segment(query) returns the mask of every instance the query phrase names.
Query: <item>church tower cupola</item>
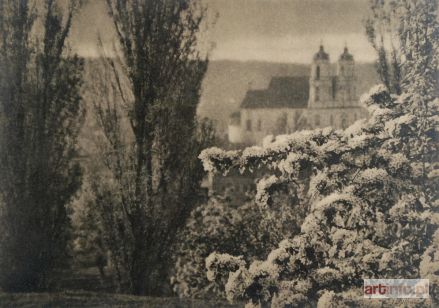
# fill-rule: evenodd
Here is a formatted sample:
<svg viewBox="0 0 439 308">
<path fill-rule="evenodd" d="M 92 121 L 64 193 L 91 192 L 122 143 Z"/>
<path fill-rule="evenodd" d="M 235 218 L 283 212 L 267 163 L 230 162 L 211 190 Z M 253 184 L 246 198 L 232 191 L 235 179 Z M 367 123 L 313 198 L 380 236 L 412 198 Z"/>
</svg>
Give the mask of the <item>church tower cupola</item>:
<svg viewBox="0 0 439 308">
<path fill-rule="evenodd" d="M 338 100 L 343 106 L 356 104 L 357 99 L 356 99 L 355 76 L 355 67 L 354 58 L 352 54 L 350 54 L 347 47 L 345 47 L 343 52 L 340 56 L 337 65 L 337 78 L 338 82 L 337 89 L 337 96 Z"/>
<path fill-rule="evenodd" d="M 314 56 L 314 61 L 319 60 L 325 60 L 329 61 L 329 54 L 327 54 L 324 50 L 323 44 L 322 46 L 321 44 L 319 50 Z"/>
<path fill-rule="evenodd" d="M 323 80 L 330 77 L 331 75 L 329 54 L 328 54 L 324 51 L 324 47 L 321 45 L 318 52 L 314 55 L 313 60 L 311 74 L 311 80 Z"/>
<path fill-rule="evenodd" d="M 340 60 L 347 61 L 353 61 L 353 57 L 349 52 L 347 47 L 345 47 L 343 52 L 340 57 Z"/>
<path fill-rule="evenodd" d="M 331 99 L 332 75 L 329 54 L 325 52 L 323 45 L 320 45 L 319 51 L 313 55 L 313 61 L 311 66 L 309 102 L 310 106 L 320 106 L 327 103 Z"/>
<path fill-rule="evenodd" d="M 341 78 L 350 78 L 354 76 L 354 58 L 352 54 L 350 54 L 347 47 L 345 47 L 343 53 L 340 55 L 337 68 L 337 75 Z"/>
</svg>

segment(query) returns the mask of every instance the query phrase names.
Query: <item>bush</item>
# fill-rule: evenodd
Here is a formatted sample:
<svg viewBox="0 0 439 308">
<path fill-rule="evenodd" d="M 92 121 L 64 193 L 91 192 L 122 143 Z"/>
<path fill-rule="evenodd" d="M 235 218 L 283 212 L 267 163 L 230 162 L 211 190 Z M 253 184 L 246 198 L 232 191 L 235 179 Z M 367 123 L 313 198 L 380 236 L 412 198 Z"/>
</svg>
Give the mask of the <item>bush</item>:
<svg viewBox="0 0 439 308">
<path fill-rule="evenodd" d="M 221 267 L 221 258 L 214 260 L 205 260 L 212 251 L 242 256 L 238 258 L 231 257 L 235 262 L 235 266 L 226 261 L 230 270 L 236 269 L 238 264 L 266 257 L 268 252 L 273 249 L 275 244 L 285 237 L 290 237 L 298 232 L 300 223 L 304 215 L 299 211 L 295 211 L 284 194 L 277 197 L 284 199 L 284 206 L 267 211 L 262 209 L 254 202 L 248 202 L 240 206 L 232 206 L 226 199 L 219 197 L 212 197 L 207 204 L 198 207 L 192 212 L 183 235 L 180 239 L 175 260 L 175 271 L 172 281 L 174 290 L 180 297 L 206 297 L 210 295 L 224 296 L 224 285 L 227 280 L 227 274 L 220 278 L 212 272 L 209 278 L 205 269 L 206 263 L 211 268 Z"/>
<path fill-rule="evenodd" d="M 222 253 L 218 258 L 234 261 L 235 265 L 229 268 L 224 262 L 217 262 L 218 268 L 208 268 L 220 277 L 227 277 L 226 271 L 232 269 L 225 286 L 227 297 L 231 300 L 245 300 L 251 305 L 262 305 L 271 304 L 276 307 L 282 307 L 286 305 L 301 306 L 307 302 L 315 304 L 324 291 L 340 294 L 356 287 L 361 287 L 363 278 L 418 278 L 420 274 L 419 267 L 423 253 L 431 241 L 433 232 L 438 225 L 431 219 L 437 209 L 435 202 L 429 202 L 434 196 L 419 183 L 431 186 L 437 178 L 431 177 L 429 182 L 425 182 L 424 173 L 419 168 L 417 159 L 413 159 L 409 146 L 415 135 L 419 119 L 405 110 L 408 105 L 407 96 L 391 97 L 384 87 L 377 86 L 361 100 L 369 107 L 370 119 L 359 121 L 345 131 L 336 131 L 324 129 L 278 137 L 273 143 L 239 153 L 233 153 L 234 158 L 225 164 L 217 157 L 229 157 L 228 153 L 215 154 L 211 157 L 205 152 L 202 156 L 211 166 L 220 165 L 222 171 L 234 168 L 250 168 L 255 165 L 269 165 L 274 174 L 258 185 L 257 200 L 262 205 L 270 205 L 270 197 L 281 185 L 297 185 L 304 174 L 309 174 L 310 180 L 306 195 L 308 199 L 309 211 L 301 227 L 301 233 L 290 239 L 283 240 L 263 261 L 248 262 L 249 267 Z M 217 258 L 215 253 L 209 259 Z"/>
</svg>

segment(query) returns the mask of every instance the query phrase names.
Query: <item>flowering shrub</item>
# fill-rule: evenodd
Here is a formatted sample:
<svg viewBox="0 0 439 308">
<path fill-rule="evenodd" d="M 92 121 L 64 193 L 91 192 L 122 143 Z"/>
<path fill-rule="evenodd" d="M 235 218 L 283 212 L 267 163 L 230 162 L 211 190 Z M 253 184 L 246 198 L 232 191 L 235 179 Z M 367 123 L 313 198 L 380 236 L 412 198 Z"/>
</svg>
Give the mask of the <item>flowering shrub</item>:
<svg viewBox="0 0 439 308">
<path fill-rule="evenodd" d="M 311 301 L 318 302 L 322 306 L 326 298 L 340 296 L 353 288 L 362 286 L 362 278 L 419 278 L 419 267 L 423 253 L 430 242 L 436 225 L 432 219 L 437 208 L 434 202 L 435 195 L 427 188 L 437 182 L 437 177 L 431 176 L 427 180 L 412 146 L 419 142 L 416 137 L 419 118 L 406 110 L 410 103 L 408 96 L 392 97 L 383 86 L 376 86 L 361 101 L 369 108 L 370 119 L 359 121 L 345 131 L 335 131 L 328 128 L 277 137 L 274 142 L 266 142 L 263 147 L 253 147 L 238 154 L 215 153 L 214 161 L 221 156 L 234 158 L 215 165 L 221 165 L 221 173 L 233 168 L 252 169 L 264 166 L 273 172 L 258 184 L 257 201 L 261 208 L 271 208 L 277 205 L 270 197 L 283 186 L 297 186 L 296 193 L 301 193 L 304 206 L 308 206 L 308 213 L 301 227 L 301 233 L 290 239 L 284 240 L 263 261 L 243 262 L 230 256 L 211 254 L 209 260 L 220 258 L 223 262 L 209 264 L 209 271 L 223 277 L 228 275 L 221 271 L 232 269 L 225 287 L 228 300 L 246 300 L 250 306 L 271 304 L 275 307 L 302 306 Z M 430 143 L 437 140 L 437 127 L 432 127 Z M 207 165 L 213 165 L 205 151 L 201 156 Z M 434 171 L 436 165 L 433 160 L 428 166 Z M 435 100 L 431 107 L 437 109 L 439 100 Z M 229 267 L 225 265 L 226 260 L 233 261 Z M 215 264 L 222 265 L 216 269 L 211 269 Z"/>
<path fill-rule="evenodd" d="M 433 235 L 433 243 L 428 247 L 424 253 L 420 266 L 420 275 L 425 279 L 429 279 L 430 287 L 430 295 L 432 298 L 439 299 L 439 230 Z"/>
<path fill-rule="evenodd" d="M 398 1 L 371 1 L 372 11 L 386 3 L 390 4 L 397 44 L 392 46 L 393 69 L 398 96 L 391 95 L 388 90 L 390 82 L 372 88 L 360 101 L 368 108 L 370 118 L 358 121 L 345 131 L 335 131 L 330 128 L 295 133 L 291 135 L 266 138 L 262 147 L 252 147 L 243 151 L 223 152 L 217 149 L 204 151 L 200 156 L 207 170 L 225 174 L 232 169 L 247 170 L 262 168 L 269 171 L 258 185 L 256 201 L 260 209 L 271 209 L 279 206 L 272 196 L 278 191 L 285 189 L 297 200 L 296 208 L 304 208 L 307 214 L 301 227 L 301 233 L 283 241 L 263 259 L 244 263 L 222 253 L 220 263 L 210 263 L 209 272 L 215 272 L 220 277 L 227 277 L 222 271 L 232 269 L 225 286 L 228 300 L 245 300 L 249 307 L 271 305 L 275 307 L 315 305 L 322 307 L 335 307 L 354 306 L 363 278 L 431 278 L 433 300 L 438 300 L 438 244 L 433 235 L 438 226 L 439 148 L 439 84 L 439 23 L 437 19 L 438 5 L 436 0 L 403 0 Z M 386 46 L 381 46 L 378 64 L 380 76 L 385 62 Z M 373 45 L 378 39 L 372 25 L 366 30 Z M 385 14 L 376 16 L 379 25 L 390 24 Z M 223 264 L 227 260 L 233 260 L 233 268 Z M 389 300 L 386 305 L 392 307 L 400 304 Z M 216 260 L 217 256 L 213 253 L 208 260 Z M 210 268 L 216 264 L 222 266 L 217 269 Z M 429 303 L 419 302 L 420 307 Z"/>
<path fill-rule="evenodd" d="M 282 206 L 265 211 L 261 211 L 258 205 L 253 202 L 246 203 L 238 207 L 230 205 L 227 200 L 219 197 L 212 197 L 206 204 L 197 208 L 192 212 L 176 250 L 175 263 L 175 271 L 171 281 L 175 292 L 182 297 L 194 297 L 223 296 L 229 272 L 237 270 L 245 264 L 259 258 L 265 258 L 281 239 L 285 237 L 290 237 L 299 232 L 299 228 L 304 215 L 302 211 L 295 211 L 288 199 L 282 197 Z M 220 254 L 207 258 L 212 251 L 220 252 Z M 240 255 L 235 257 L 227 254 Z"/>
</svg>

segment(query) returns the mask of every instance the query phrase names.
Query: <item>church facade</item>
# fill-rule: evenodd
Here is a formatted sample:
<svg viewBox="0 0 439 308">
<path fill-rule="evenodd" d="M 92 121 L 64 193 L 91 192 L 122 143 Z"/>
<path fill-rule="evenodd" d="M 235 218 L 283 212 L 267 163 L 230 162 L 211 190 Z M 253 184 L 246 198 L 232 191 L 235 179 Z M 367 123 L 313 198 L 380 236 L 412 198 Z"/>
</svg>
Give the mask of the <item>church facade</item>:
<svg viewBox="0 0 439 308">
<path fill-rule="evenodd" d="M 360 105 L 356 91 L 356 82 L 354 57 L 350 54 L 346 46 L 338 60 L 334 71 L 328 54 L 321 45 L 319 51 L 314 55 L 311 69 L 310 76 L 290 77 L 273 77 L 267 89 L 259 90 L 249 90 L 241 104 L 240 111 L 231 115 L 228 130 L 229 142 L 235 144 L 252 145 L 261 144 L 264 136 L 286 134 L 305 129 L 321 128 L 330 126 L 336 129 L 345 129 L 359 119 L 367 116 L 367 111 Z"/>
</svg>

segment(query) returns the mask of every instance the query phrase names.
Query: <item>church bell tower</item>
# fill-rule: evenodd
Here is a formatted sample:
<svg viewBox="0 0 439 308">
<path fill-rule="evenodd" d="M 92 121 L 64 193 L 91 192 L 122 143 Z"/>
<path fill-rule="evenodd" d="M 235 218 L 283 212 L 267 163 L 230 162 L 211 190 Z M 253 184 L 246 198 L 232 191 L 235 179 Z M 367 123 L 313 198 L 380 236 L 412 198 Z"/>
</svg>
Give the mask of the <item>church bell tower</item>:
<svg viewBox="0 0 439 308">
<path fill-rule="evenodd" d="M 331 68 L 330 63 L 329 54 L 324 51 L 323 45 L 320 45 L 319 51 L 314 55 L 313 60 L 311 67 L 310 85 L 309 106 L 312 108 L 325 107 L 328 101 L 332 100 L 331 94 L 332 80 Z"/>
<path fill-rule="evenodd" d="M 341 106 L 348 106 L 355 105 L 357 100 L 356 99 L 355 76 L 355 65 L 353 56 L 349 52 L 347 47 L 345 47 L 343 52 L 340 56 L 337 65 L 337 75 L 338 79 L 337 92 L 336 99 L 337 97 L 337 104 Z"/>
</svg>

